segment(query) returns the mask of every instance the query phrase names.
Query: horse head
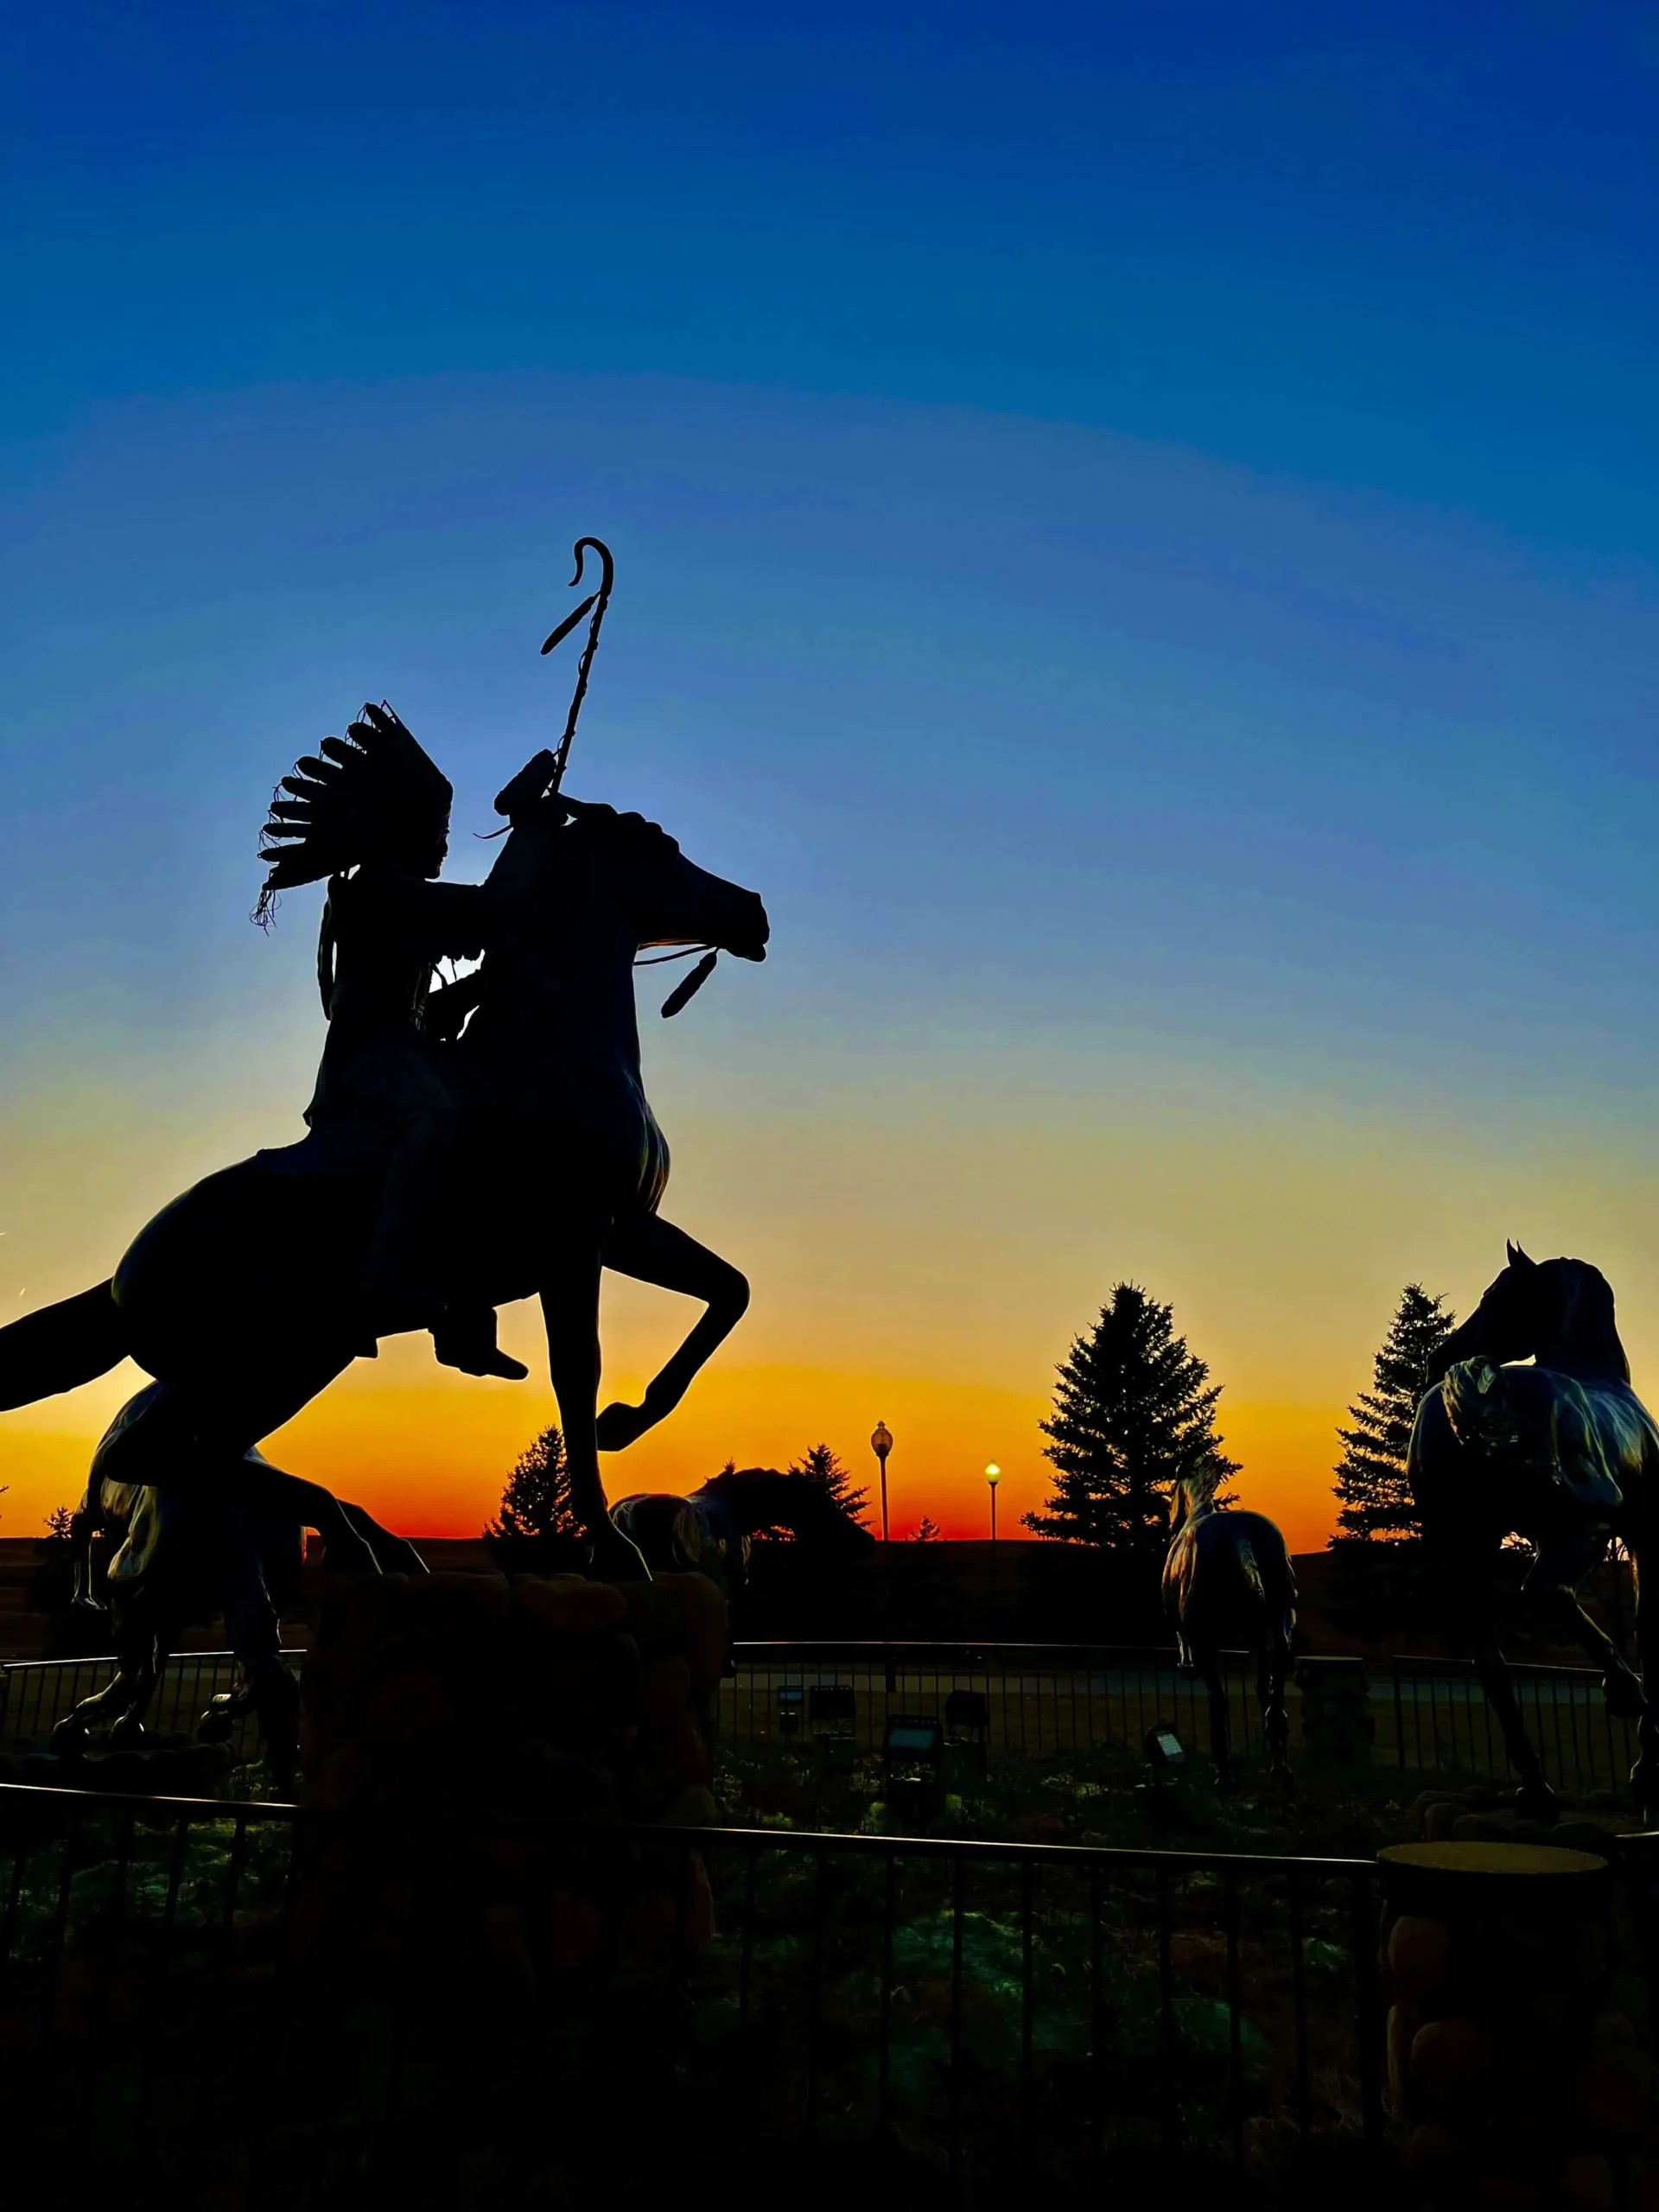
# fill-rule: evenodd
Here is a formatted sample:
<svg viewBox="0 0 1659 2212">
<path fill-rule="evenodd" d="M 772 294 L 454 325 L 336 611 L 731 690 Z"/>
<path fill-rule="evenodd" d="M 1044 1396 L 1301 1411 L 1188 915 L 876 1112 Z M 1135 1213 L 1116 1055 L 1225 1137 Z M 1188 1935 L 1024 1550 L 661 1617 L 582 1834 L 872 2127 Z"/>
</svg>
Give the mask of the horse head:
<svg viewBox="0 0 1659 2212">
<path fill-rule="evenodd" d="M 527 769 L 502 794 L 497 804 L 510 813 L 511 832 L 490 877 L 490 885 L 536 923 L 568 924 L 574 910 L 601 901 L 632 930 L 634 948 L 704 944 L 757 963 L 765 959 L 770 925 L 760 895 L 703 870 L 686 858 L 671 836 L 639 815 L 557 794 L 530 799 L 512 796 Z"/>
<path fill-rule="evenodd" d="M 823 1484 L 805 1475 L 759 1467 L 724 1471 L 703 1485 L 700 1494 L 718 1497 L 739 1529 L 747 1535 L 768 1529 L 786 1529 L 798 1541 L 821 1549 L 849 1554 L 868 1549 L 877 1540 L 838 1504 Z"/>
<path fill-rule="evenodd" d="M 1426 1388 L 1440 1383 L 1453 1364 L 1483 1355 L 1499 1365 L 1528 1359 L 1573 1374 L 1609 1375 L 1628 1382 L 1630 1370 L 1615 1326 L 1613 1293 L 1605 1276 L 1591 1263 L 1565 1256 L 1536 1262 L 1512 1241 L 1506 1245 L 1506 1267 L 1486 1288 L 1471 1315 L 1445 1339 L 1430 1362 L 1425 1377 Z"/>
</svg>

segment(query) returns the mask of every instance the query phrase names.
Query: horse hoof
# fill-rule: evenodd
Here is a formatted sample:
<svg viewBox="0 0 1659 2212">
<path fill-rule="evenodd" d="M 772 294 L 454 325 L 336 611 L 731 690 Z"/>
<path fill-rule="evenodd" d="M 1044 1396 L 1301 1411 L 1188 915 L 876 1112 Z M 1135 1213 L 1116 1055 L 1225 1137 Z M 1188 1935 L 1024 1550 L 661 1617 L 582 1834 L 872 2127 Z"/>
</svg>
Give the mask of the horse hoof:
<svg viewBox="0 0 1659 2212">
<path fill-rule="evenodd" d="M 601 1452 L 616 1452 L 626 1448 L 633 1443 L 649 1425 L 645 1408 L 620 1402 L 613 1402 L 602 1409 L 595 1418 L 595 1445 Z"/>
<path fill-rule="evenodd" d="M 373 1540 L 372 1551 L 376 1567 L 380 1573 L 425 1576 L 429 1572 L 424 1561 L 413 1545 L 405 1539 L 378 1531 Z"/>
<path fill-rule="evenodd" d="M 380 1569 L 372 1549 L 365 1539 L 352 1531 L 343 1530 L 326 1539 L 322 1565 L 325 1572 L 334 1574 L 378 1575 Z"/>
<path fill-rule="evenodd" d="M 1554 1825 L 1560 1815 L 1556 1793 L 1546 1783 L 1534 1785 L 1523 1785 L 1516 1791 L 1514 1802 L 1518 1813 L 1524 1817 L 1538 1821 L 1547 1826 Z"/>
<path fill-rule="evenodd" d="M 650 1571 L 638 1548 L 619 1530 L 613 1529 L 608 1535 L 596 1540 L 592 1546 L 587 1571 L 588 1579 L 614 1584 L 652 1580 Z"/>
<path fill-rule="evenodd" d="M 1611 1674 L 1602 1679 L 1606 1711 L 1611 1718 L 1639 1721 L 1647 1708 L 1641 1684 L 1634 1676 L 1627 1674 Z"/>
</svg>

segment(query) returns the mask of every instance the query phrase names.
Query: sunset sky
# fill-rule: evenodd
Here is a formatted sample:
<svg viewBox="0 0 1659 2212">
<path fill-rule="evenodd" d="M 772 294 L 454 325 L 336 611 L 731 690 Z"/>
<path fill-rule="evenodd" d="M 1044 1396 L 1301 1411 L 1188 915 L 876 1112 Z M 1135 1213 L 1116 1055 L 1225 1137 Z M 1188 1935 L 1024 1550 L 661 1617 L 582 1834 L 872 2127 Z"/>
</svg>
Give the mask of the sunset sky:
<svg viewBox="0 0 1659 2212">
<path fill-rule="evenodd" d="M 681 1020 L 658 1022 L 662 971 L 640 978 L 648 1086 L 675 1155 L 665 1211 L 750 1274 L 752 1313 L 674 1421 L 607 1467 L 613 1490 L 690 1487 L 727 1460 L 779 1464 L 822 1438 L 865 1471 L 875 1419 L 892 1427 L 894 1528 L 984 1533 L 986 1461 L 1001 1465 L 1001 1530 L 1044 1495 L 1039 1429 L 1058 1358 L 1122 1277 L 1163 1298 L 1216 1378 L 1241 1493 L 1306 1548 L 1329 1532 L 1334 1434 L 1408 1278 L 1468 1308 L 1515 1237 L 1607 1272 L 1640 1388 L 1659 1389 L 1655 698 L 1659 698 L 1659 36 L 1641 10 L 1554 5 L 743 6 L 137 3 L 32 11 L 0 55 L 3 805 L 0 809 L 0 1306 L 19 1314 L 100 1279 L 157 1206 L 211 1167 L 296 1135 L 322 1038 L 312 972 L 319 893 L 289 894 L 269 938 L 251 926 L 257 831 L 275 779 L 367 698 L 389 697 L 456 784 L 454 874 L 482 874 L 494 791 L 562 723 L 570 670 L 538 660 L 582 531 L 614 546 L 620 577 L 569 785 L 661 820 L 696 861 L 763 893 L 774 932 L 764 968 L 727 963 Z M 417 1534 L 473 1534 L 551 1407 L 529 1307 L 502 1320 L 536 1372 L 527 1386 L 458 1379 L 407 1338 L 355 1370 L 266 1449 Z M 139 1376 L 134 1370 L 0 1421 L 0 1536 L 24 1535 L 82 1484 L 90 1445 Z M 690 1317 L 673 1300 L 607 1291 L 607 1383 L 631 1395 Z"/>
</svg>

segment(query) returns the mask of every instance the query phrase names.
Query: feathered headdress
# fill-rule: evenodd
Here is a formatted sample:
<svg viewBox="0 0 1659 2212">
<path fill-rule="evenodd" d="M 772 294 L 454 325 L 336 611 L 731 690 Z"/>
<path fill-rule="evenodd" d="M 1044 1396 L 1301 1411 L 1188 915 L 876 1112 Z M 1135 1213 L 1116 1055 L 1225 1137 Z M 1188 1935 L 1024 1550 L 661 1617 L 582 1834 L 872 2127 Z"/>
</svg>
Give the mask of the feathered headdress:
<svg viewBox="0 0 1659 2212">
<path fill-rule="evenodd" d="M 262 921 L 280 891 L 338 874 L 370 858 L 435 874 L 448 823 L 453 787 L 391 709 L 366 704 L 361 717 L 350 724 L 345 738 L 324 737 L 318 756 L 304 756 L 279 785 L 261 836 L 260 855 L 270 866 L 254 915 Z"/>
</svg>

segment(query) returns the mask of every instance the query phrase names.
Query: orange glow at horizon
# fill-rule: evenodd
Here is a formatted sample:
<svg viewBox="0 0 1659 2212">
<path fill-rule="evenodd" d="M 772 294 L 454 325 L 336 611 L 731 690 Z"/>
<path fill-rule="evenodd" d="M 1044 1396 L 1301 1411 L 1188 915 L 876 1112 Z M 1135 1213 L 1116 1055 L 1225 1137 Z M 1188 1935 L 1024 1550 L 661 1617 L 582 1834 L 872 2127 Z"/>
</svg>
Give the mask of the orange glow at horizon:
<svg viewBox="0 0 1659 2212">
<path fill-rule="evenodd" d="M 989 1535 L 988 1452 L 999 1465 L 998 1537 L 1024 1540 L 1021 1516 L 1046 1501 L 1049 1473 L 1037 1424 L 1049 1406 L 1040 1395 L 918 1377 L 734 1364 L 707 1372 L 676 1414 L 629 1451 L 602 1463 L 612 1498 L 651 1488 L 684 1493 L 726 1464 L 785 1465 L 818 1441 L 828 1441 L 868 1492 L 869 1525 L 880 1527 L 880 1469 L 867 1440 L 878 1407 L 895 1437 L 887 1471 L 893 1537 L 908 1539 L 925 1514 L 951 1539 Z M 447 1375 L 400 1346 L 378 1363 L 391 1370 L 385 1380 L 361 1366 L 268 1440 L 263 1449 L 277 1464 L 322 1482 L 412 1536 L 473 1537 L 493 1516 L 512 1463 L 556 1412 L 545 1384 L 493 1385 Z M 1279 1521 L 1294 1551 L 1322 1547 L 1332 1524 L 1330 1478 L 1339 1408 L 1224 1401 L 1221 1430 L 1230 1455 L 1244 1462 L 1239 1499 Z M 36 1535 L 48 1511 L 79 1497 L 92 1448 L 110 1412 L 140 1379 L 131 1370 L 81 1393 L 5 1420 L 7 1482 L 0 1535 Z M 618 1376 L 614 1389 L 636 1395 L 639 1377 Z"/>
</svg>

